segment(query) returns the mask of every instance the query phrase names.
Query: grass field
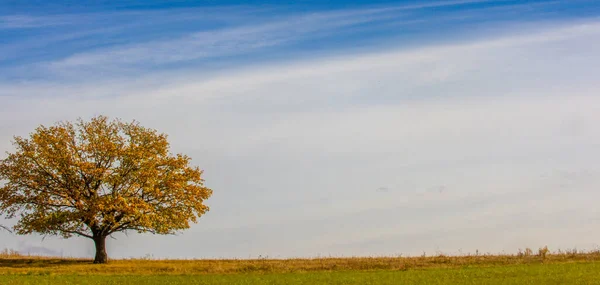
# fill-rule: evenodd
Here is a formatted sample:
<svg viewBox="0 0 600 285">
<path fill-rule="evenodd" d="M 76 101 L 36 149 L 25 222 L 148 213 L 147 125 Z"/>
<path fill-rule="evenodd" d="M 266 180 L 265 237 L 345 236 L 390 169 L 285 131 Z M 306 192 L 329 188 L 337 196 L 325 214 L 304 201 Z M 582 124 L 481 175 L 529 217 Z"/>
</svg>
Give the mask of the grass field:
<svg viewBox="0 0 600 285">
<path fill-rule="evenodd" d="M 600 284 L 600 251 L 583 253 L 571 252 L 547 254 L 541 251 L 536 254 L 527 251 L 517 255 L 488 255 L 409 257 L 338 258 L 292 259 L 279 260 L 275 259 L 237 260 L 112 260 L 109 264 L 101 265 L 91 264 L 91 260 L 77 259 L 62 259 L 8 255 L 0 256 L 0 284 L 208 284 L 469 284 Z"/>
</svg>

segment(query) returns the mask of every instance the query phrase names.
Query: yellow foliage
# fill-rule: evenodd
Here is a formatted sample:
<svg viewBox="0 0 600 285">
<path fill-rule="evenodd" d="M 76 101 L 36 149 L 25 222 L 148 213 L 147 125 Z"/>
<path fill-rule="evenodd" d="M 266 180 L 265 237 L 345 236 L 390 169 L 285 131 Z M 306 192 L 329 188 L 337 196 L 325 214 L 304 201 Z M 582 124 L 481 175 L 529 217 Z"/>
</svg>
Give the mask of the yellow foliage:
<svg viewBox="0 0 600 285">
<path fill-rule="evenodd" d="M 61 235 L 67 238 L 74 234 L 95 239 L 103 238 L 113 233 L 129 230 L 162 234 L 168 234 L 187 228 L 209 209 L 203 202 L 212 195 L 212 190 L 204 186 L 201 169 L 191 166 L 189 157 L 181 154 L 171 155 L 167 136 L 152 129 L 144 128 L 134 121 L 129 123 L 98 116 L 87 122 L 80 119 L 75 123 L 61 122 L 49 127 L 40 126 L 27 138 L 15 137 L 13 143 L 17 150 L 0 161 L 0 179 L 7 181 L 0 189 L 0 209 L 10 218 L 21 215 L 15 227 L 16 233 L 25 234 L 36 232 L 43 234 Z"/>
</svg>

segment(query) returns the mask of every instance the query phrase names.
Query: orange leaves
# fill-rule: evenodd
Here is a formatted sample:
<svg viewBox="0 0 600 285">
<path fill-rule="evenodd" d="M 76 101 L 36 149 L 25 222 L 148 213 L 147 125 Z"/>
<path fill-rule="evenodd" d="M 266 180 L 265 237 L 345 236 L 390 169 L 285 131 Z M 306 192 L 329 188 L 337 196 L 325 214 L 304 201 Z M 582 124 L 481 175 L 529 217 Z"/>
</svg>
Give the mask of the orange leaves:
<svg viewBox="0 0 600 285">
<path fill-rule="evenodd" d="M 0 189 L 0 209 L 10 216 L 20 212 L 23 216 L 16 226 L 20 233 L 36 232 L 69 236 L 74 233 L 109 235 L 114 232 L 130 230 L 166 234 L 189 227 L 189 221 L 194 222 L 209 209 L 203 202 L 212 195 L 212 190 L 204 186 L 201 169 L 190 165 L 190 158 L 182 154 L 170 155 L 167 136 L 141 126 L 136 121 L 128 123 L 99 116 L 87 121 L 79 120 L 75 123 L 62 122 L 50 127 L 40 126 L 27 138 L 16 137 L 13 143 L 17 150 L 0 162 L 0 179 L 8 181 Z"/>
</svg>

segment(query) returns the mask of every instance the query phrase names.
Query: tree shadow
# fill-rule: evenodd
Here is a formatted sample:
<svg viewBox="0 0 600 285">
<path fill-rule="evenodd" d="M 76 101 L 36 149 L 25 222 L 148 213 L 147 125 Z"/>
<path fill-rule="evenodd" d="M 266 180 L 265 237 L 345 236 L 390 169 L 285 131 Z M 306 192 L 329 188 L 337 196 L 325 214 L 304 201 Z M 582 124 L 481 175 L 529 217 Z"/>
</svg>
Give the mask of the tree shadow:
<svg viewBox="0 0 600 285">
<path fill-rule="evenodd" d="M 9 258 L 4 259 L 0 259 L 0 268 L 40 268 L 60 266 L 77 265 L 91 264 L 94 262 L 92 260 L 82 259 L 47 259 L 25 258 L 15 258 L 13 259 Z"/>
</svg>

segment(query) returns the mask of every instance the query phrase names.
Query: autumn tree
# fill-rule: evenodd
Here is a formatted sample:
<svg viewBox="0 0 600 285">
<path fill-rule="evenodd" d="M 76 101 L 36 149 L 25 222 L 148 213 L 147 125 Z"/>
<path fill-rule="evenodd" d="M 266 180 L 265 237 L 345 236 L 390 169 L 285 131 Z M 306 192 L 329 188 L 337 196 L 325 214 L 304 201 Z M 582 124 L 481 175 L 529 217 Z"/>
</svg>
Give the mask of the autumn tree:
<svg viewBox="0 0 600 285">
<path fill-rule="evenodd" d="M 89 121 L 61 122 L 49 127 L 40 126 L 27 138 L 15 137 L 13 143 L 16 150 L 0 161 L 0 178 L 5 183 L 0 188 L 0 209 L 9 218 L 20 217 L 13 230 L 19 234 L 39 233 L 46 235 L 59 235 L 67 239 L 75 235 L 91 239 L 95 242 L 96 253 L 94 263 L 107 263 L 105 242 L 107 237 L 118 232 L 133 231 L 141 233 L 170 234 L 187 228 L 209 209 L 203 202 L 212 195 L 212 190 L 204 186 L 201 169 L 191 166 L 189 157 L 181 154 L 171 155 L 166 135 L 141 126 L 136 122 L 125 122 L 98 115 Z"/>
</svg>

